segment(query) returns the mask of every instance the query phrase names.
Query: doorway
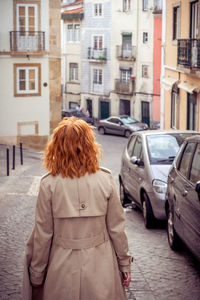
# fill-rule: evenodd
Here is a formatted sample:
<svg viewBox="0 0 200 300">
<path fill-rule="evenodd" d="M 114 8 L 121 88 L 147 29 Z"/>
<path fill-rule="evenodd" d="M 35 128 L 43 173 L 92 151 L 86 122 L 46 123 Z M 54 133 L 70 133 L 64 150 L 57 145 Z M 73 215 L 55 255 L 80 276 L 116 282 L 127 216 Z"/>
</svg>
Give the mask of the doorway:
<svg viewBox="0 0 200 300">
<path fill-rule="evenodd" d="M 148 124 L 148 126 L 150 126 L 150 122 L 149 107 L 149 102 L 145 101 L 142 101 L 141 103 L 142 119 L 141 121 L 144 123 Z"/>
<path fill-rule="evenodd" d="M 100 119 L 104 119 L 109 117 L 110 115 L 110 108 L 109 101 L 104 101 L 100 100 Z"/>
<path fill-rule="evenodd" d="M 119 112 L 120 115 L 126 115 L 130 116 L 130 100 L 120 99 L 120 103 Z"/>
</svg>

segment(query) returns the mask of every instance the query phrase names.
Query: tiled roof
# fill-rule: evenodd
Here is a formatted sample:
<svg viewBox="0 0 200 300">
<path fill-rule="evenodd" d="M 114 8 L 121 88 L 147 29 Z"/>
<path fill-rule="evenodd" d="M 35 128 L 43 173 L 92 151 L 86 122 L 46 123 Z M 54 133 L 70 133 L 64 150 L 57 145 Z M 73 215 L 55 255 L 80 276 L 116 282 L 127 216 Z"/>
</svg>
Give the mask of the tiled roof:
<svg viewBox="0 0 200 300">
<path fill-rule="evenodd" d="M 73 9 L 64 11 L 63 13 L 62 11 L 62 15 L 71 14 L 76 14 L 84 12 L 83 11 L 83 7 L 81 7 L 79 8 Z"/>
</svg>

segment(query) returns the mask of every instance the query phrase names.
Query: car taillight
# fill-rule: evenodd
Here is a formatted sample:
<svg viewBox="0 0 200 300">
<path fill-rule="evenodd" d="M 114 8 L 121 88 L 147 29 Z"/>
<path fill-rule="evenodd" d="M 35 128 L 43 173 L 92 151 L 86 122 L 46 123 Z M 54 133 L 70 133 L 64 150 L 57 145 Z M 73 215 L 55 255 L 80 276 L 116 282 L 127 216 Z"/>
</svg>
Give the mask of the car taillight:
<svg viewBox="0 0 200 300">
<path fill-rule="evenodd" d="M 101 121 L 98 121 L 98 125 L 101 124 Z"/>
</svg>

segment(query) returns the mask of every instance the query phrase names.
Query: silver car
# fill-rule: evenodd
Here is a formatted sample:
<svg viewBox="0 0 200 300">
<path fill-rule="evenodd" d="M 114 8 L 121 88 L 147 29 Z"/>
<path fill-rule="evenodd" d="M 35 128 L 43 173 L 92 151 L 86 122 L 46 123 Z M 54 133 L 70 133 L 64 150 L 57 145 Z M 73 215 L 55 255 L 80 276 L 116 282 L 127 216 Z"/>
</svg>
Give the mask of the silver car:
<svg viewBox="0 0 200 300">
<path fill-rule="evenodd" d="M 170 167 L 184 139 L 197 133 L 193 131 L 165 130 L 149 130 L 145 131 L 141 131 L 133 133 L 130 138 L 127 145 L 124 150 L 121 163 L 121 169 L 119 177 L 120 189 L 120 197 L 122 205 L 125 206 L 131 204 L 142 209 L 143 213 L 144 221 L 146 228 L 150 228 L 153 226 L 155 219 L 164 220 L 166 219 L 165 206 L 165 196 L 167 185 L 167 178 Z"/>
<path fill-rule="evenodd" d="M 108 133 L 118 135 L 122 135 L 128 138 L 132 132 L 138 131 L 140 130 L 144 130 L 148 129 L 148 125 L 139 121 L 132 117 L 126 115 L 123 115 L 119 116 L 113 116 L 106 119 L 100 120 L 99 121 L 97 126 L 98 128 L 99 133 L 103 134 Z"/>
</svg>

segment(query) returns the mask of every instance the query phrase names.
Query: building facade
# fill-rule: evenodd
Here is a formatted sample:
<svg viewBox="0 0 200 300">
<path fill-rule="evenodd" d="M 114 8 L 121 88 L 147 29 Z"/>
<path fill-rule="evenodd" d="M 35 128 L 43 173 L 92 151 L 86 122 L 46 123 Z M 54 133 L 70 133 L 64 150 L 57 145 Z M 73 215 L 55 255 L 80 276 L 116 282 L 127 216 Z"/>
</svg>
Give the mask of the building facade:
<svg viewBox="0 0 200 300">
<path fill-rule="evenodd" d="M 60 0 L 54 0 L 47 1 L 43 0 L 8 0 L 0 2 L 1 34 L 0 53 L 0 103 L 1 107 L 0 114 L 0 142 L 17 144 L 19 142 L 23 142 L 25 146 L 31 146 L 37 148 L 42 148 L 48 139 L 48 137 L 60 119 L 61 98 L 60 87 L 60 68 L 61 64 L 60 51 Z"/>
<path fill-rule="evenodd" d="M 66 46 L 66 52 L 67 54 L 63 69 L 64 73 L 63 77 L 66 78 L 70 72 L 70 62 L 75 61 L 75 54 L 81 52 L 81 67 L 78 61 L 76 63 L 80 72 L 80 82 L 78 76 L 77 85 L 78 90 L 80 85 L 80 93 L 81 105 L 85 111 L 89 110 L 90 114 L 96 119 L 102 119 L 112 115 L 124 114 L 133 116 L 137 119 L 147 123 L 151 125 L 153 120 L 159 121 L 160 84 L 161 48 L 161 37 L 162 1 L 148 0 L 117 0 L 113 1 L 109 0 L 84 0 L 81 13 L 82 18 L 80 24 L 80 45 L 73 45 L 73 51 L 70 44 L 65 41 L 66 34 L 66 28 L 63 32 L 63 42 Z M 80 1 L 66 1 L 65 12 L 62 12 L 62 19 L 67 18 L 69 22 L 77 23 L 74 18 L 79 16 L 73 10 L 80 5 Z M 64 102 L 65 109 L 70 107 L 70 98 L 75 100 L 71 102 L 79 102 L 79 91 L 76 96 L 71 85 L 67 85 L 67 89 Z M 152 49 L 156 44 L 155 51 Z M 155 38 L 157 43 L 153 44 Z"/>
<path fill-rule="evenodd" d="M 164 90 L 162 99 L 164 110 L 164 128 L 166 129 L 170 128 L 200 130 L 200 113 L 199 109 L 200 97 L 200 41 L 199 37 L 200 31 L 200 26 L 199 1 L 184 0 L 180 1 L 166 0 L 166 14 L 165 18 L 166 22 L 166 30 L 165 39 L 163 42 L 165 50 L 164 71 L 163 73 L 162 84 Z"/>
</svg>

